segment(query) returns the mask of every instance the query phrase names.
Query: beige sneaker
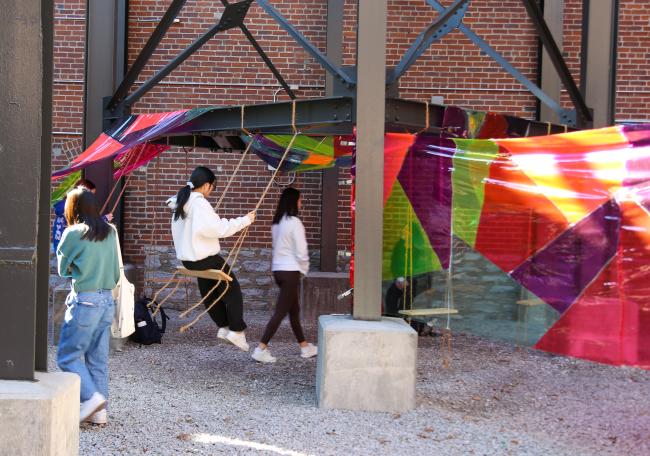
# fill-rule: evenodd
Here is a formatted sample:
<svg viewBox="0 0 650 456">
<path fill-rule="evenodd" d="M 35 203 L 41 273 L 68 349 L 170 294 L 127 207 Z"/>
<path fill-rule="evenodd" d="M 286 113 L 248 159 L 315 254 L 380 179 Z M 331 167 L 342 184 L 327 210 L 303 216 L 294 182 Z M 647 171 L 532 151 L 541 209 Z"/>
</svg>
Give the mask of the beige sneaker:
<svg viewBox="0 0 650 456">
<path fill-rule="evenodd" d="M 227 341 L 227 336 L 230 331 L 228 327 L 220 327 L 217 332 L 217 338 L 222 340 Z"/>
<path fill-rule="evenodd" d="M 246 340 L 245 334 L 242 330 L 242 332 L 229 331 L 224 339 L 226 340 L 239 348 L 243 351 L 248 352 L 250 347 Z"/>
<path fill-rule="evenodd" d="M 88 422 L 93 423 L 91 424 L 103 425 L 107 424 L 107 409 L 103 409 L 90 416 L 89 420 L 88 418 Z"/>
<path fill-rule="evenodd" d="M 317 346 L 312 345 L 314 344 L 309 343 L 306 347 L 301 347 L 301 358 L 311 358 L 318 355 L 318 350 Z"/>
<path fill-rule="evenodd" d="M 86 422 L 90 416 L 103 409 L 106 405 L 106 400 L 103 395 L 96 391 L 91 397 L 91 398 L 85 401 L 80 404 L 80 422 Z"/>
<path fill-rule="evenodd" d="M 268 349 L 260 349 L 259 347 L 255 347 L 252 357 L 255 361 L 262 363 L 273 363 L 278 360 L 274 357 L 273 357 Z"/>
</svg>

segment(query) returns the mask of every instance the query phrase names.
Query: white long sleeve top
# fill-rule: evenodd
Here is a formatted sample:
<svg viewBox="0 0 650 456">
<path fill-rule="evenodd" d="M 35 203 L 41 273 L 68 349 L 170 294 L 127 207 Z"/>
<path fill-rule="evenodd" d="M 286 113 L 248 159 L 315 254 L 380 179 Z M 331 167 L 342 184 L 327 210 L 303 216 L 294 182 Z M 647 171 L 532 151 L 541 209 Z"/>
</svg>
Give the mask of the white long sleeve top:
<svg viewBox="0 0 650 456">
<path fill-rule="evenodd" d="M 219 253 L 220 249 L 219 239 L 231 236 L 251 224 L 249 217 L 245 216 L 232 219 L 228 219 L 219 217 L 204 196 L 197 192 L 192 192 L 184 208 L 186 217 L 175 220 L 172 216 L 172 235 L 177 258 L 182 261 L 197 261 Z M 176 209 L 176 197 L 168 199 L 168 207 Z"/>
<path fill-rule="evenodd" d="M 273 248 L 272 271 L 299 271 L 305 275 L 309 272 L 309 258 L 306 238 L 304 226 L 299 218 L 291 216 L 284 216 L 278 224 L 272 225 L 272 240 Z"/>
</svg>

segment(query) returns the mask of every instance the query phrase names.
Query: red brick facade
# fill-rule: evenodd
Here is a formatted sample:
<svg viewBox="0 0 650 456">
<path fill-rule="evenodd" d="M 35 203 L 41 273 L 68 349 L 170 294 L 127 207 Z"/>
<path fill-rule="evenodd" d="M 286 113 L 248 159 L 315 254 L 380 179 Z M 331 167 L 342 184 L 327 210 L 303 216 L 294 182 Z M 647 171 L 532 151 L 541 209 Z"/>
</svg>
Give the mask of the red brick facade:
<svg viewBox="0 0 650 456">
<path fill-rule="evenodd" d="M 286 97 L 271 74 L 237 28 L 214 38 L 135 105 L 134 112 L 164 111 L 199 106 L 267 102 Z M 429 49 L 401 80 L 400 95 L 405 99 L 426 100 L 435 95 L 445 97 L 443 102 L 476 109 L 497 111 L 530 118 L 535 116 L 536 99 L 457 30 Z M 164 200 L 176 192 L 194 166 L 202 164 L 218 170 L 219 182 L 224 185 L 239 158 L 238 154 L 172 150 L 147 167 L 136 172 L 125 195 L 125 248 L 128 261 L 143 264 L 145 245 L 170 246 L 169 213 L 163 206 Z M 82 129 L 85 20 L 85 0 L 56 0 L 55 6 L 54 137 L 53 166 L 58 169 L 70 158 L 65 151 L 79 147 Z M 617 120 L 650 120 L 650 13 L 645 0 L 621 0 L 619 42 Z M 533 81 L 537 79 L 538 47 L 532 24 L 519 0 L 474 0 L 463 22 L 487 41 Z M 325 71 L 254 3 L 245 22 L 289 83 L 298 85 L 297 95 L 301 98 L 324 96 Z M 140 78 L 144 80 L 208 28 L 222 7 L 219 1 L 189 1 Z M 391 0 L 389 4 L 389 23 L 388 64 L 394 66 L 418 32 L 437 15 L 423 0 Z M 223 205 L 223 216 L 238 216 L 253 208 L 270 175 L 260 159 L 249 157 Z M 326 0 L 274 0 L 273 5 L 317 46 L 324 50 L 326 37 Z M 130 0 L 128 54 L 130 63 L 134 60 L 168 4 L 168 0 Z M 303 217 L 311 250 L 318 250 L 320 235 L 320 172 L 308 172 L 296 176 L 296 184 L 304 193 Z M 580 61 L 581 0 L 565 0 L 564 51 L 570 68 L 577 77 Z M 256 249 L 269 248 L 271 216 L 279 187 L 275 186 L 259 214 L 259 221 L 252 231 L 246 246 Z M 350 249 L 349 185 L 341 185 L 338 227 L 340 250 Z M 344 30 L 344 63 L 353 64 L 355 52 L 355 1 L 347 0 Z M 340 179 L 348 179 L 347 170 L 341 170 Z M 569 107 L 566 95 L 562 103 Z"/>
</svg>

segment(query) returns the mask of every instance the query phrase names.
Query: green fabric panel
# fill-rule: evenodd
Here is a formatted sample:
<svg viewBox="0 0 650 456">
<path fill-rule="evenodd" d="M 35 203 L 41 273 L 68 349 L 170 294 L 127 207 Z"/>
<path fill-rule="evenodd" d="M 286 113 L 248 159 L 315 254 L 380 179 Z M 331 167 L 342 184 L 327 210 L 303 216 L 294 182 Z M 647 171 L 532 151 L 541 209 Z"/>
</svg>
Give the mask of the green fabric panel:
<svg viewBox="0 0 650 456">
<path fill-rule="evenodd" d="M 303 135 L 299 135 L 294 142 L 292 149 L 300 149 L 307 152 L 330 157 L 334 157 L 333 136 L 321 137 L 315 137 Z M 264 136 L 277 144 L 286 147 L 289 143 L 293 135 L 274 135 L 266 135 Z"/>
<path fill-rule="evenodd" d="M 454 139 L 457 149 L 453 159 L 452 185 L 453 189 L 452 205 L 453 233 L 465 241 L 471 247 L 475 246 L 476 239 L 484 198 L 484 180 L 488 177 L 491 164 L 498 154 L 498 145 L 491 140 Z"/>
<path fill-rule="evenodd" d="M 51 198 L 51 206 L 52 206 L 59 201 L 65 197 L 68 192 L 72 189 L 75 184 L 81 177 L 81 171 L 76 171 L 66 177 L 62 180 L 57 188 L 52 191 Z"/>
<path fill-rule="evenodd" d="M 411 276 L 441 270 L 441 264 L 430 243 L 428 238 L 409 201 L 399 182 L 396 181 L 384 208 L 383 231 L 382 274 L 384 280 L 389 280 L 402 276 Z M 410 256 L 411 242 L 407 239 L 409 212 L 410 214 L 413 239 L 413 253 L 412 272 L 410 262 L 407 258 L 407 249 Z"/>
</svg>

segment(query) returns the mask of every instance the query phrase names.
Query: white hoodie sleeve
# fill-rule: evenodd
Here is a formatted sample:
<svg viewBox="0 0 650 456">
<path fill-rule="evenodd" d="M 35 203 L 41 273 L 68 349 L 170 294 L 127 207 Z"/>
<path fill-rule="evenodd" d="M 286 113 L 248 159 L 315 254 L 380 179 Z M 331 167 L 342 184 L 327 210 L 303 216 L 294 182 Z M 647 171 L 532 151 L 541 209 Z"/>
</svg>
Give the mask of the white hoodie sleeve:
<svg viewBox="0 0 650 456">
<path fill-rule="evenodd" d="M 296 217 L 292 217 L 292 221 L 294 222 L 294 226 L 292 230 L 294 243 L 294 251 L 301 273 L 306 276 L 309 271 L 310 261 L 309 262 L 308 245 L 306 239 L 305 229 L 303 224 L 300 219 Z"/>
<path fill-rule="evenodd" d="M 192 213 L 193 217 L 193 226 L 194 234 L 209 238 L 225 238 L 233 235 L 251 224 L 249 217 L 245 216 L 232 219 L 220 218 L 206 199 L 202 198 L 196 200 Z"/>
</svg>

